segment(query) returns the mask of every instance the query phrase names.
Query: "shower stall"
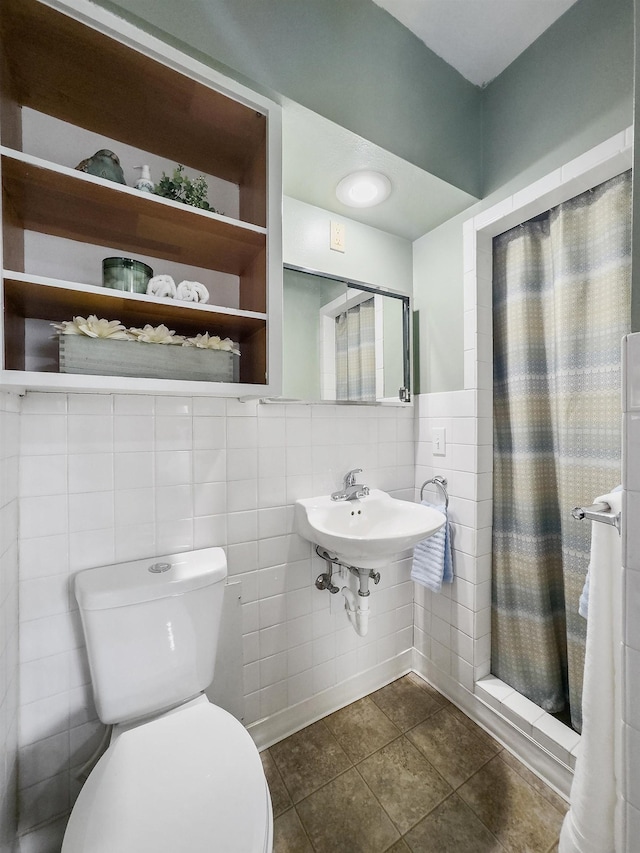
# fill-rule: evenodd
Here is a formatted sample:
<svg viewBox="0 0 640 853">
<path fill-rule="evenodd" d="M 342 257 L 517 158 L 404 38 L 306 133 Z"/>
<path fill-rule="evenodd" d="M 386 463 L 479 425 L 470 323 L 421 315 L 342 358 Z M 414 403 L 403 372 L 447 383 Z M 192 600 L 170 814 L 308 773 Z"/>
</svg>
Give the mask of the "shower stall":
<svg viewBox="0 0 640 853">
<path fill-rule="evenodd" d="M 621 481 L 621 340 L 629 328 L 630 171 L 633 160 L 633 128 L 625 129 L 527 186 L 474 213 L 462 225 L 464 382 L 459 391 L 426 395 L 420 411 L 416 486 L 435 473 L 447 477 L 453 526 L 457 584 L 451 599 L 415 599 L 415 668 L 561 793 L 568 795 L 581 746 L 580 721 L 583 640 L 588 622 L 577 612 L 589 561 L 592 522 L 572 518 L 573 507 L 591 505 L 597 497 L 611 492 Z M 494 316 L 493 288 L 502 278 L 497 257 L 494 277 L 494 239 L 497 251 L 519 259 L 519 293 L 512 302 L 504 294 Z M 516 316 L 520 327 L 512 354 L 494 353 L 494 337 L 501 338 L 501 323 Z M 582 248 L 542 245 L 547 233 L 562 237 L 591 222 Z M 450 458 L 433 456 L 433 428 L 451 427 L 454 447 Z M 551 283 L 535 296 L 532 272 L 539 267 L 561 278 L 560 289 L 550 301 Z M 528 415 L 512 435 L 498 422 L 513 413 Z M 509 566 L 508 550 L 517 555 L 503 581 L 500 576 L 502 565 Z M 502 391 L 520 392 L 514 403 L 499 399 Z M 582 279 L 591 266 L 597 271 L 597 284 Z M 545 404 L 541 399 L 547 385 L 558 393 Z M 615 628 L 614 642 L 625 641 L 622 624 Z M 536 331 L 532 343 L 526 343 L 525 331 Z M 529 590 L 527 571 L 539 583 Z M 616 212 L 611 225 L 605 209 Z M 572 485 L 572 463 L 579 475 Z M 504 473 L 504 487 L 493 480 Z M 494 360 L 499 381 L 494 390 Z M 540 651 L 549 651 L 549 666 Z M 549 564 L 539 558 L 550 553 Z M 521 473 L 520 458 L 528 465 Z M 520 537 L 523 551 L 515 550 Z"/>
<path fill-rule="evenodd" d="M 491 673 L 579 733 L 582 724 L 581 707 L 586 621 L 578 611 L 590 557 L 590 524 L 577 522 L 571 515 L 571 507 L 591 504 L 598 495 L 606 494 L 621 483 L 620 351 L 622 338 L 630 331 L 631 295 L 631 171 L 626 171 L 493 238 L 493 403 L 494 437 Z"/>
</svg>

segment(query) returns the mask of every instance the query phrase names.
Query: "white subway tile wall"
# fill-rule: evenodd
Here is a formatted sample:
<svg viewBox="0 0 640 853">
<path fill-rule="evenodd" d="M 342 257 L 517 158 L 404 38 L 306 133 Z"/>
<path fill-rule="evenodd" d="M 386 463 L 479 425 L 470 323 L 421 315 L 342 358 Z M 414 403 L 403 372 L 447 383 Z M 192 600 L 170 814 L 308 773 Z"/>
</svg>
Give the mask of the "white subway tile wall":
<svg viewBox="0 0 640 853">
<path fill-rule="evenodd" d="M 623 755 L 626 761 L 625 776 L 627 850 L 634 849 L 632 842 L 636 843 L 640 826 L 640 623 L 638 616 L 640 609 L 640 528 L 637 522 L 640 510 L 640 333 L 628 335 L 623 346 L 623 366 L 625 381 L 623 397 L 623 486 L 625 490 L 623 512 L 626 522 L 623 528 L 623 670 L 624 674 L 623 709 Z"/>
<path fill-rule="evenodd" d="M 76 571 L 102 564 L 215 545 L 225 546 L 230 577 L 242 582 L 245 724 L 285 710 L 413 647 L 413 587 L 408 559 L 391 564 L 372 593 L 372 614 L 368 636 L 359 639 L 342 613 L 331 614 L 329 593 L 316 590 L 313 581 L 326 565 L 293 530 L 294 499 L 337 489 L 347 469 L 362 467 L 362 482 L 410 500 L 414 497 L 414 415 L 412 408 L 267 404 L 225 399 L 30 393 L 23 399 L 20 468 L 20 641 L 20 830 L 24 850 L 55 850 L 64 828 L 64 817 L 81 787 L 75 775 L 103 735 L 93 705 L 79 617 L 70 582 Z M 17 515 L 17 452 L 3 464 L 16 470 L 7 524 Z M 17 563 L 14 545 L 4 559 Z"/>
<path fill-rule="evenodd" d="M 0 392 L 0 744 L 1 748 L 0 771 L 0 853 L 10 853 L 13 849 L 16 832 L 16 820 L 18 757 L 19 656 L 18 629 L 18 516 L 19 468 L 19 397 Z"/>
<path fill-rule="evenodd" d="M 470 390 L 419 395 L 417 399 L 416 456 L 416 500 L 424 482 L 439 474 L 448 481 L 449 515 L 453 530 L 452 543 L 455 577 L 452 585 L 444 584 L 441 593 L 435 594 L 416 583 L 414 603 L 414 645 L 418 652 L 439 670 L 472 693 L 475 681 L 489 673 L 490 644 L 491 498 L 492 442 L 491 417 L 476 417 L 478 391 Z M 433 455 L 433 429 L 445 428 L 446 442 L 445 455 Z M 442 504 L 442 493 L 430 484 L 424 491 L 424 498 L 435 504 Z"/>
</svg>

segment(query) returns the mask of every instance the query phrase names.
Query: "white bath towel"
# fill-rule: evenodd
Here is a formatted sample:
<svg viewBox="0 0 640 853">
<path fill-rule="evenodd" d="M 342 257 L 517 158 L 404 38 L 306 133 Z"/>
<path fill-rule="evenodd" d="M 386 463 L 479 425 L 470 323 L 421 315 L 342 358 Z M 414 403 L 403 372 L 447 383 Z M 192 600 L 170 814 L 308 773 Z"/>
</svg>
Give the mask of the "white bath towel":
<svg viewBox="0 0 640 853">
<path fill-rule="evenodd" d="M 176 298 L 179 300 L 200 303 L 207 303 L 209 298 L 209 293 L 206 287 L 199 282 L 184 280 L 177 287 Z"/>
<path fill-rule="evenodd" d="M 153 277 L 149 280 L 146 291 L 147 295 L 153 295 L 162 298 L 175 298 L 176 294 L 176 286 L 174 280 L 171 276 L 162 274 Z"/>
<path fill-rule="evenodd" d="M 589 596 L 589 590 L 590 572 L 588 567 L 582 592 L 579 601 L 578 613 L 586 619 L 588 618 Z M 619 492 L 623 489 L 621 485 L 612 490 L 612 492 Z"/>
<path fill-rule="evenodd" d="M 445 523 L 435 534 L 420 542 L 414 547 L 413 560 L 411 574 L 412 579 L 435 592 L 440 592 L 443 582 L 451 583 L 453 579 L 453 566 L 451 548 L 451 534 L 446 507 L 442 505 L 435 506 L 423 500 L 423 505 L 431 507 L 441 512 L 445 517 Z"/>
<path fill-rule="evenodd" d="M 622 573 L 620 536 L 614 526 L 592 521 L 589 602 L 583 692 L 583 725 L 580 750 L 576 763 L 570 798 L 570 808 L 563 822 L 558 853 L 623 853 L 620 824 L 621 808 L 621 753 L 620 642 Z M 614 514 L 622 510 L 622 492 L 615 492 L 596 498 L 595 502 L 606 501 Z"/>
<path fill-rule="evenodd" d="M 590 577 L 590 571 L 588 567 L 582 592 L 579 599 L 578 612 L 584 619 L 588 618 L 589 595 Z"/>
</svg>

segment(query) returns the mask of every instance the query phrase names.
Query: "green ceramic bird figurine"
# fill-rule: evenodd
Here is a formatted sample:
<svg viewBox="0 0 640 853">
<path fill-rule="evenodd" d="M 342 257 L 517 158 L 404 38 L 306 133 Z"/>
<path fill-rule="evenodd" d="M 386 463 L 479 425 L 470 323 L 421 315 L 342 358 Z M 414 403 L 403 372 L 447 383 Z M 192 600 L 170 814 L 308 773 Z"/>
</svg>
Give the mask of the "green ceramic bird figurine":
<svg viewBox="0 0 640 853">
<path fill-rule="evenodd" d="M 105 149 L 101 149 L 92 156 L 84 160 L 76 166 L 76 169 L 92 175 L 123 184 L 126 184 L 122 168 L 119 159 L 112 151 Z"/>
</svg>

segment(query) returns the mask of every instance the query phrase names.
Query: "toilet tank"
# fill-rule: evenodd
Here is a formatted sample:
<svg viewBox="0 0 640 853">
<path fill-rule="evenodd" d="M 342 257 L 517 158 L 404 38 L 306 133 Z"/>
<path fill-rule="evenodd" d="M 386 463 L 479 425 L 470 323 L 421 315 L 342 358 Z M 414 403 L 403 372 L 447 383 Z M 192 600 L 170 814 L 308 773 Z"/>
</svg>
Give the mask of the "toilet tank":
<svg viewBox="0 0 640 853">
<path fill-rule="evenodd" d="M 85 637 L 97 712 L 105 724 L 128 722 L 177 705 L 195 696 L 208 687 L 213 678 L 227 567 L 224 550 L 216 547 L 100 567 L 79 572 L 75 579 L 75 594 L 79 605 Z"/>
</svg>

